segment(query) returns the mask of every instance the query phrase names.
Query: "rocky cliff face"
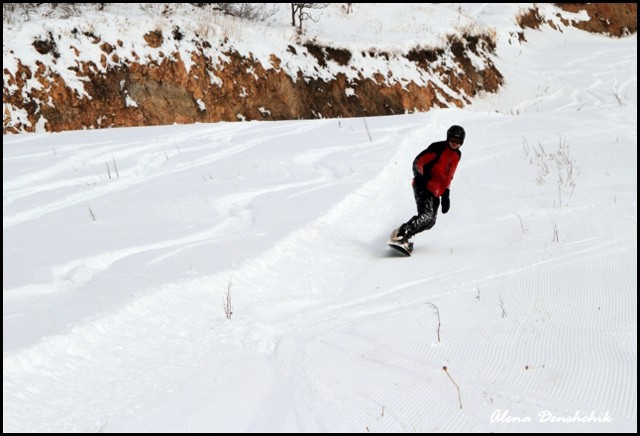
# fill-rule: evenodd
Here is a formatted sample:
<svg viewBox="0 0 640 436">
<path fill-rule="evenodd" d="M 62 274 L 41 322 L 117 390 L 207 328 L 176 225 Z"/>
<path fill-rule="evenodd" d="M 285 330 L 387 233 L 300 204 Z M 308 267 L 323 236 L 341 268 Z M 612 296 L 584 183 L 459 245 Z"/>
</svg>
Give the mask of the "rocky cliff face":
<svg viewBox="0 0 640 436">
<path fill-rule="evenodd" d="M 88 29 L 73 28 L 67 38 L 51 34 L 36 36 L 31 46 L 41 57 L 34 65 L 24 65 L 17 54 L 15 63 L 3 66 L 3 133 L 44 131 L 53 132 L 89 128 L 122 127 L 217 121 L 301 119 L 382 115 L 428 110 L 433 107 L 463 106 L 481 91 L 496 92 L 504 79 L 491 61 L 496 44 L 490 34 L 466 34 L 461 37 L 451 37 L 437 49 L 415 48 L 404 53 L 373 51 L 355 53 L 310 42 L 289 45 L 265 60 L 239 54 L 227 38 L 188 35 L 175 26 L 172 31 L 149 29 L 139 41 L 106 40 Z M 394 75 L 394 65 L 412 69 L 416 79 L 408 80 Z M 523 26 L 541 20 L 534 15 L 523 17 Z M 365 73 L 363 65 L 373 64 L 384 66 Z M 291 67 L 304 58 L 305 69 Z"/>
<path fill-rule="evenodd" d="M 83 86 L 83 94 L 67 84 L 63 78 L 42 62 L 36 70 L 20 64 L 14 72 L 5 69 L 4 102 L 27 113 L 26 118 L 13 119 L 13 114 L 5 111 L 4 133 L 35 131 L 38 125 L 51 132 L 87 128 L 119 127 L 219 121 L 297 119 L 364 116 L 404 113 L 408 111 L 422 111 L 451 104 L 462 106 L 480 91 L 496 92 L 503 78 L 491 63 L 492 43 L 489 37 L 468 37 L 463 40 L 454 40 L 438 51 L 416 50 L 400 55 L 405 63 L 411 63 L 420 74 L 437 80 L 403 83 L 393 80 L 388 71 L 379 71 L 371 78 L 358 75 L 349 78 L 343 71 L 327 79 L 305 76 L 301 70 L 294 77 L 281 68 L 281 59 L 274 53 L 268 66 L 250 57 L 244 57 L 232 49 L 221 52 L 214 61 L 207 50 L 212 43 L 202 39 L 192 41 L 197 49 L 190 52 L 189 67 L 185 63 L 179 52 L 159 54 L 158 60 L 144 61 L 137 59 L 134 52 L 124 60 L 114 49 L 122 41 L 105 41 L 84 35 L 102 52 L 100 65 L 78 59 L 73 67 Z M 340 71 L 336 64 L 343 69 L 358 71 L 358 59 L 346 51 L 307 44 L 287 47 L 288 56 L 302 56 L 317 70 Z M 60 57 L 75 57 L 74 47 L 60 47 L 52 40 L 36 40 L 34 45 L 39 52 L 50 57 L 53 64 Z M 145 34 L 145 43 L 158 50 L 166 36 L 159 29 Z M 357 55 L 387 61 L 390 54 L 373 52 Z M 454 53 L 453 63 L 436 62 L 446 53 Z M 477 56 L 484 61 L 482 70 L 476 67 L 468 56 Z M 34 80 L 39 84 L 24 92 Z"/>
</svg>

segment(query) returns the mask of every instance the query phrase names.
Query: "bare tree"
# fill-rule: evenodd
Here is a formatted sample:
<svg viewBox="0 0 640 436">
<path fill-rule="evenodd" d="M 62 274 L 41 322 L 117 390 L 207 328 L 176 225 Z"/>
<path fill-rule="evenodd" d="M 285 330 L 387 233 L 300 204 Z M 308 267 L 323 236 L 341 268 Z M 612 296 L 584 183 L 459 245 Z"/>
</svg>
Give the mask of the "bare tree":
<svg viewBox="0 0 640 436">
<path fill-rule="evenodd" d="M 243 3 L 227 4 L 219 3 L 218 5 L 223 12 L 236 17 L 254 21 L 263 21 L 277 13 L 277 4 L 257 3 Z"/>
<path fill-rule="evenodd" d="M 326 8 L 330 4 L 326 3 L 291 3 L 291 8 L 292 26 L 298 27 L 299 31 L 302 31 L 302 25 L 303 21 L 307 20 L 311 20 L 317 23 L 317 19 L 314 19 L 311 14 L 306 10 L 311 9 L 322 9 Z"/>
<path fill-rule="evenodd" d="M 3 22 L 10 22 L 18 16 L 22 16 L 24 21 L 29 21 L 30 19 L 29 14 L 37 10 L 41 4 L 39 3 L 3 3 Z"/>
<path fill-rule="evenodd" d="M 214 11 L 218 11 L 224 14 L 253 21 L 263 21 L 277 13 L 278 4 L 254 3 L 192 3 L 194 6 L 203 7 L 210 5 Z"/>
</svg>

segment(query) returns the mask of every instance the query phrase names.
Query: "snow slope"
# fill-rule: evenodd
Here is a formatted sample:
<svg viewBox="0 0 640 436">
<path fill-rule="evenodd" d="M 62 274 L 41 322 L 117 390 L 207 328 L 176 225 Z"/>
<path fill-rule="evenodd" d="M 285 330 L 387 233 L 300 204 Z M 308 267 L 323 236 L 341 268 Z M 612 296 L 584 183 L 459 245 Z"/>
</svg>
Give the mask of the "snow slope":
<svg viewBox="0 0 640 436">
<path fill-rule="evenodd" d="M 304 121 L 233 123 L 4 136 L 3 145 L 3 432 L 287 432 L 474 432 L 637 431 L 637 36 L 614 40 L 567 29 L 563 34 L 545 28 L 527 34 L 527 45 L 509 45 L 507 33 L 501 34 L 497 67 L 506 75 L 505 89 L 466 108 L 390 117 Z M 400 259 L 385 244 L 391 230 L 414 214 L 410 167 L 413 157 L 432 141 L 441 140 L 450 124 L 461 124 L 467 131 L 462 160 L 452 186 L 452 206 L 431 231 L 416 236 L 414 256 Z M 477 18 L 500 14 L 487 6 L 474 12 Z M 227 320 L 224 304 L 230 295 L 231 316 Z"/>
</svg>

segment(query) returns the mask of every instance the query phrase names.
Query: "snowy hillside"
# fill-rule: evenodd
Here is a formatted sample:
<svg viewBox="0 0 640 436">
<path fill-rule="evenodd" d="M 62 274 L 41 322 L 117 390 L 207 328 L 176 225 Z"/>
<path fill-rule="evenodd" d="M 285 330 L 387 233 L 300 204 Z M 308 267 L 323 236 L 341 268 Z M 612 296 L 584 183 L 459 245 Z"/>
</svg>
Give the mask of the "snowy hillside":
<svg viewBox="0 0 640 436">
<path fill-rule="evenodd" d="M 325 8 L 304 10 L 304 31 L 292 26 L 289 4 L 272 5 L 273 16 L 258 22 L 220 13 L 214 4 L 134 4 L 59 4 L 23 5 L 3 20 L 3 133 L 41 132 L 247 120 L 267 121 L 367 116 L 424 112 L 433 107 L 462 107 L 481 92 L 496 92 L 503 80 L 493 64 L 495 31 L 460 8 L 439 4 L 359 4 L 346 13 L 345 4 L 324 4 Z M 520 30 L 516 23 L 518 14 L 533 7 L 509 7 L 510 28 Z"/>
<path fill-rule="evenodd" d="M 274 14 L 263 20 L 253 21 L 220 12 L 217 6 L 238 4 L 143 3 L 123 4 L 25 4 L 7 3 L 3 9 L 3 133 L 44 132 L 244 120 L 274 121 L 278 120 L 335 118 L 420 113 L 434 108 L 465 107 L 484 93 L 496 93 L 505 82 L 495 63 L 497 45 L 521 46 L 526 43 L 525 29 L 548 25 L 560 32 L 567 26 L 578 26 L 607 35 L 628 36 L 637 30 L 637 6 L 633 4 L 462 4 L 433 3 L 405 4 L 321 4 L 324 8 L 303 10 L 303 30 L 292 26 L 290 3 L 265 7 Z"/>
<path fill-rule="evenodd" d="M 509 31 L 498 31 L 498 67 L 507 81 L 501 93 L 476 100 L 470 107 L 399 116 L 303 121 L 224 123 L 4 136 L 3 146 L 3 432 L 637 432 L 637 36 L 612 39 L 566 28 L 562 33 L 545 28 L 527 32 L 527 45 L 509 44 Z M 411 160 L 431 142 L 441 140 L 451 124 L 461 124 L 468 132 L 452 188 L 452 209 L 431 230 L 416 237 L 413 257 L 399 258 L 385 244 L 390 231 L 416 213 L 411 190 Z M 475 15 L 506 21 L 497 8 L 484 4 Z"/>
</svg>

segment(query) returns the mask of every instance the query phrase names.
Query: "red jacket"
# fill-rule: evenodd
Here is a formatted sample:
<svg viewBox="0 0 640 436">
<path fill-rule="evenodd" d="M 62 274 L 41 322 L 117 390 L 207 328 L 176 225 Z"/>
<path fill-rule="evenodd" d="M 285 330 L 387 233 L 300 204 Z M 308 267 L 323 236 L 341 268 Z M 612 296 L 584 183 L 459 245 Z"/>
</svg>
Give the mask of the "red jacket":
<svg viewBox="0 0 640 436">
<path fill-rule="evenodd" d="M 428 148 L 420 153 L 413 161 L 413 168 L 414 178 L 413 183 L 415 187 L 429 190 L 434 196 L 439 197 L 449 188 L 458 164 L 461 158 L 461 152 L 448 146 L 447 141 L 432 143 Z"/>
</svg>

